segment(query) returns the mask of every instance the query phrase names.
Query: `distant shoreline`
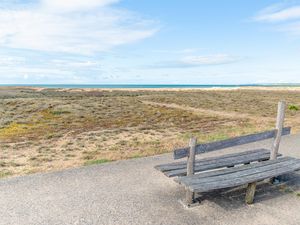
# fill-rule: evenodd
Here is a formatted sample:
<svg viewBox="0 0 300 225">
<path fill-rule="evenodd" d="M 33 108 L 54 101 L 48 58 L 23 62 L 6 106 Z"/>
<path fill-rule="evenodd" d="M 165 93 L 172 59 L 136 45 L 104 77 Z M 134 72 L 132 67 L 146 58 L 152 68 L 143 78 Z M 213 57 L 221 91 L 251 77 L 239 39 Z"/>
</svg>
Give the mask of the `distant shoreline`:
<svg viewBox="0 0 300 225">
<path fill-rule="evenodd" d="M 108 92 L 117 91 L 121 91 L 136 92 L 140 91 L 149 92 L 164 92 L 162 91 L 171 92 L 187 92 L 208 91 L 206 92 L 215 91 L 235 91 L 242 90 L 265 91 L 281 91 L 300 92 L 300 85 L 210 85 L 160 85 L 125 85 L 76 85 L 16 85 L 0 85 L 0 91 L 10 91 L 28 89 L 33 90 L 38 92 L 46 90 L 54 90 L 58 91 L 75 93 L 82 92 L 91 92 L 110 91 Z"/>
<path fill-rule="evenodd" d="M 14 88 L 39 88 L 45 89 L 43 88 L 72 89 L 129 89 L 127 90 L 134 89 L 144 89 L 148 90 L 155 89 L 169 89 L 173 90 L 178 89 L 230 89 L 249 88 L 253 89 L 260 88 L 258 89 L 265 88 L 285 88 L 283 89 L 290 88 L 300 88 L 300 84 L 247 84 L 233 85 L 235 84 L 229 85 L 209 85 L 211 84 L 205 85 L 181 84 L 140 84 L 142 85 L 134 84 L 95 84 L 97 85 L 89 84 L 82 85 L 70 84 L 0 84 L 0 87 L 7 88 L 7 87 Z"/>
</svg>

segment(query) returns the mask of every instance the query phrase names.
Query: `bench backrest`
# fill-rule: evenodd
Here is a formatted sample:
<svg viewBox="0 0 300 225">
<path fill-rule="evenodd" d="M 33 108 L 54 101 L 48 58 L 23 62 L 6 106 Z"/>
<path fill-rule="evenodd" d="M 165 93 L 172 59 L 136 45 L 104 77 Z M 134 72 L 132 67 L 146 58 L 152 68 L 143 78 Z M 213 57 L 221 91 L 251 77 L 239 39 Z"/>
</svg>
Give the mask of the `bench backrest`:
<svg viewBox="0 0 300 225">
<path fill-rule="evenodd" d="M 267 131 L 259 133 L 242 136 L 215 142 L 200 144 L 196 145 L 195 154 L 199 154 L 222 149 L 231 147 L 259 141 L 267 139 L 274 138 L 276 135 L 277 130 L 275 129 L 273 130 Z M 189 147 L 184 147 L 186 148 L 175 149 L 174 152 L 174 159 L 178 159 L 186 157 L 189 155 Z M 286 135 L 290 134 L 291 131 L 291 127 L 286 127 L 282 129 L 282 135 Z"/>
</svg>

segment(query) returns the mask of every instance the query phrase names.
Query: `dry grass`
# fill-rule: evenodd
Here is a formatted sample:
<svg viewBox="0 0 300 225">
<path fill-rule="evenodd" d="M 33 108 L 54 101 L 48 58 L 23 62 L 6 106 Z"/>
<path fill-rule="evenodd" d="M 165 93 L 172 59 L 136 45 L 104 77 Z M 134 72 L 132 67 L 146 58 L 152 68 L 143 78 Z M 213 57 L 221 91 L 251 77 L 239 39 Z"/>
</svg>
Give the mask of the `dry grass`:
<svg viewBox="0 0 300 225">
<path fill-rule="evenodd" d="M 0 88 L 0 178 L 38 172 L 58 170 L 75 166 L 95 164 L 116 160 L 153 155 L 171 151 L 175 147 L 182 146 L 186 144 L 190 136 L 194 135 L 203 142 L 221 139 L 272 128 L 275 120 L 277 100 L 286 99 L 292 106 L 300 107 L 300 91 L 233 90 L 215 91 L 128 91 L 124 90 L 106 91 L 101 90 L 95 91 L 50 89 L 38 90 L 27 88 Z M 287 110 L 287 124 L 293 126 L 295 131 L 300 129 L 299 111 L 295 110 Z"/>
</svg>

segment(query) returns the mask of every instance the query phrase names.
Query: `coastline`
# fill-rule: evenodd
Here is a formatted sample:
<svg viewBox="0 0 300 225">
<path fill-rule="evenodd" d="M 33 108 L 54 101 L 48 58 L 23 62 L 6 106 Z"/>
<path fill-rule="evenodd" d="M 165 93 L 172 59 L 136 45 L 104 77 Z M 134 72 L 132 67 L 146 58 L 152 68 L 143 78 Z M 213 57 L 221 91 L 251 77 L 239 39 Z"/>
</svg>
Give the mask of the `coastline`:
<svg viewBox="0 0 300 225">
<path fill-rule="evenodd" d="M 152 87 L 128 87 L 124 88 L 118 87 L 62 87 L 64 86 L 56 87 L 30 86 L 6 86 L 2 85 L 4 86 L 0 86 L 0 90 L 15 90 L 26 89 L 38 91 L 49 90 L 63 91 L 70 92 L 79 92 L 102 91 L 154 91 L 158 92 L 165 91 L 218 91 L 225 91 L 232 90 L 230 91 L 245 90 L 252 90 L 281 91 L 300 91 L 300 86 L 257 86 L 227 86 L 221 87 L 217 86 L 213 87 L 156 87 L 158 88 Z"/>
</svg>

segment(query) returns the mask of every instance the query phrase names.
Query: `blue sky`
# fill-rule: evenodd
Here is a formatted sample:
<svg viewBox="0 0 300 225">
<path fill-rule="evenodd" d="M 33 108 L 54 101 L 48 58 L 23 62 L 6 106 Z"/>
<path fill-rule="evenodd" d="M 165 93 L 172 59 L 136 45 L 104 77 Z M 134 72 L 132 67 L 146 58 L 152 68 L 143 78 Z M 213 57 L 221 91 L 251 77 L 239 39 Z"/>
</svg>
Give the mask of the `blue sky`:
<svg viewBox="0 0 300 225">
<path fill-rule="evenodd" d="M 53 0 L 0 0 L 0 83 L 5 84 L 67 84 L 211 84 L 284 83 L 300 83 L 300 1 L 242 0 L 192 0 L 186 1 L 180 0 Z"/>
</svg>

